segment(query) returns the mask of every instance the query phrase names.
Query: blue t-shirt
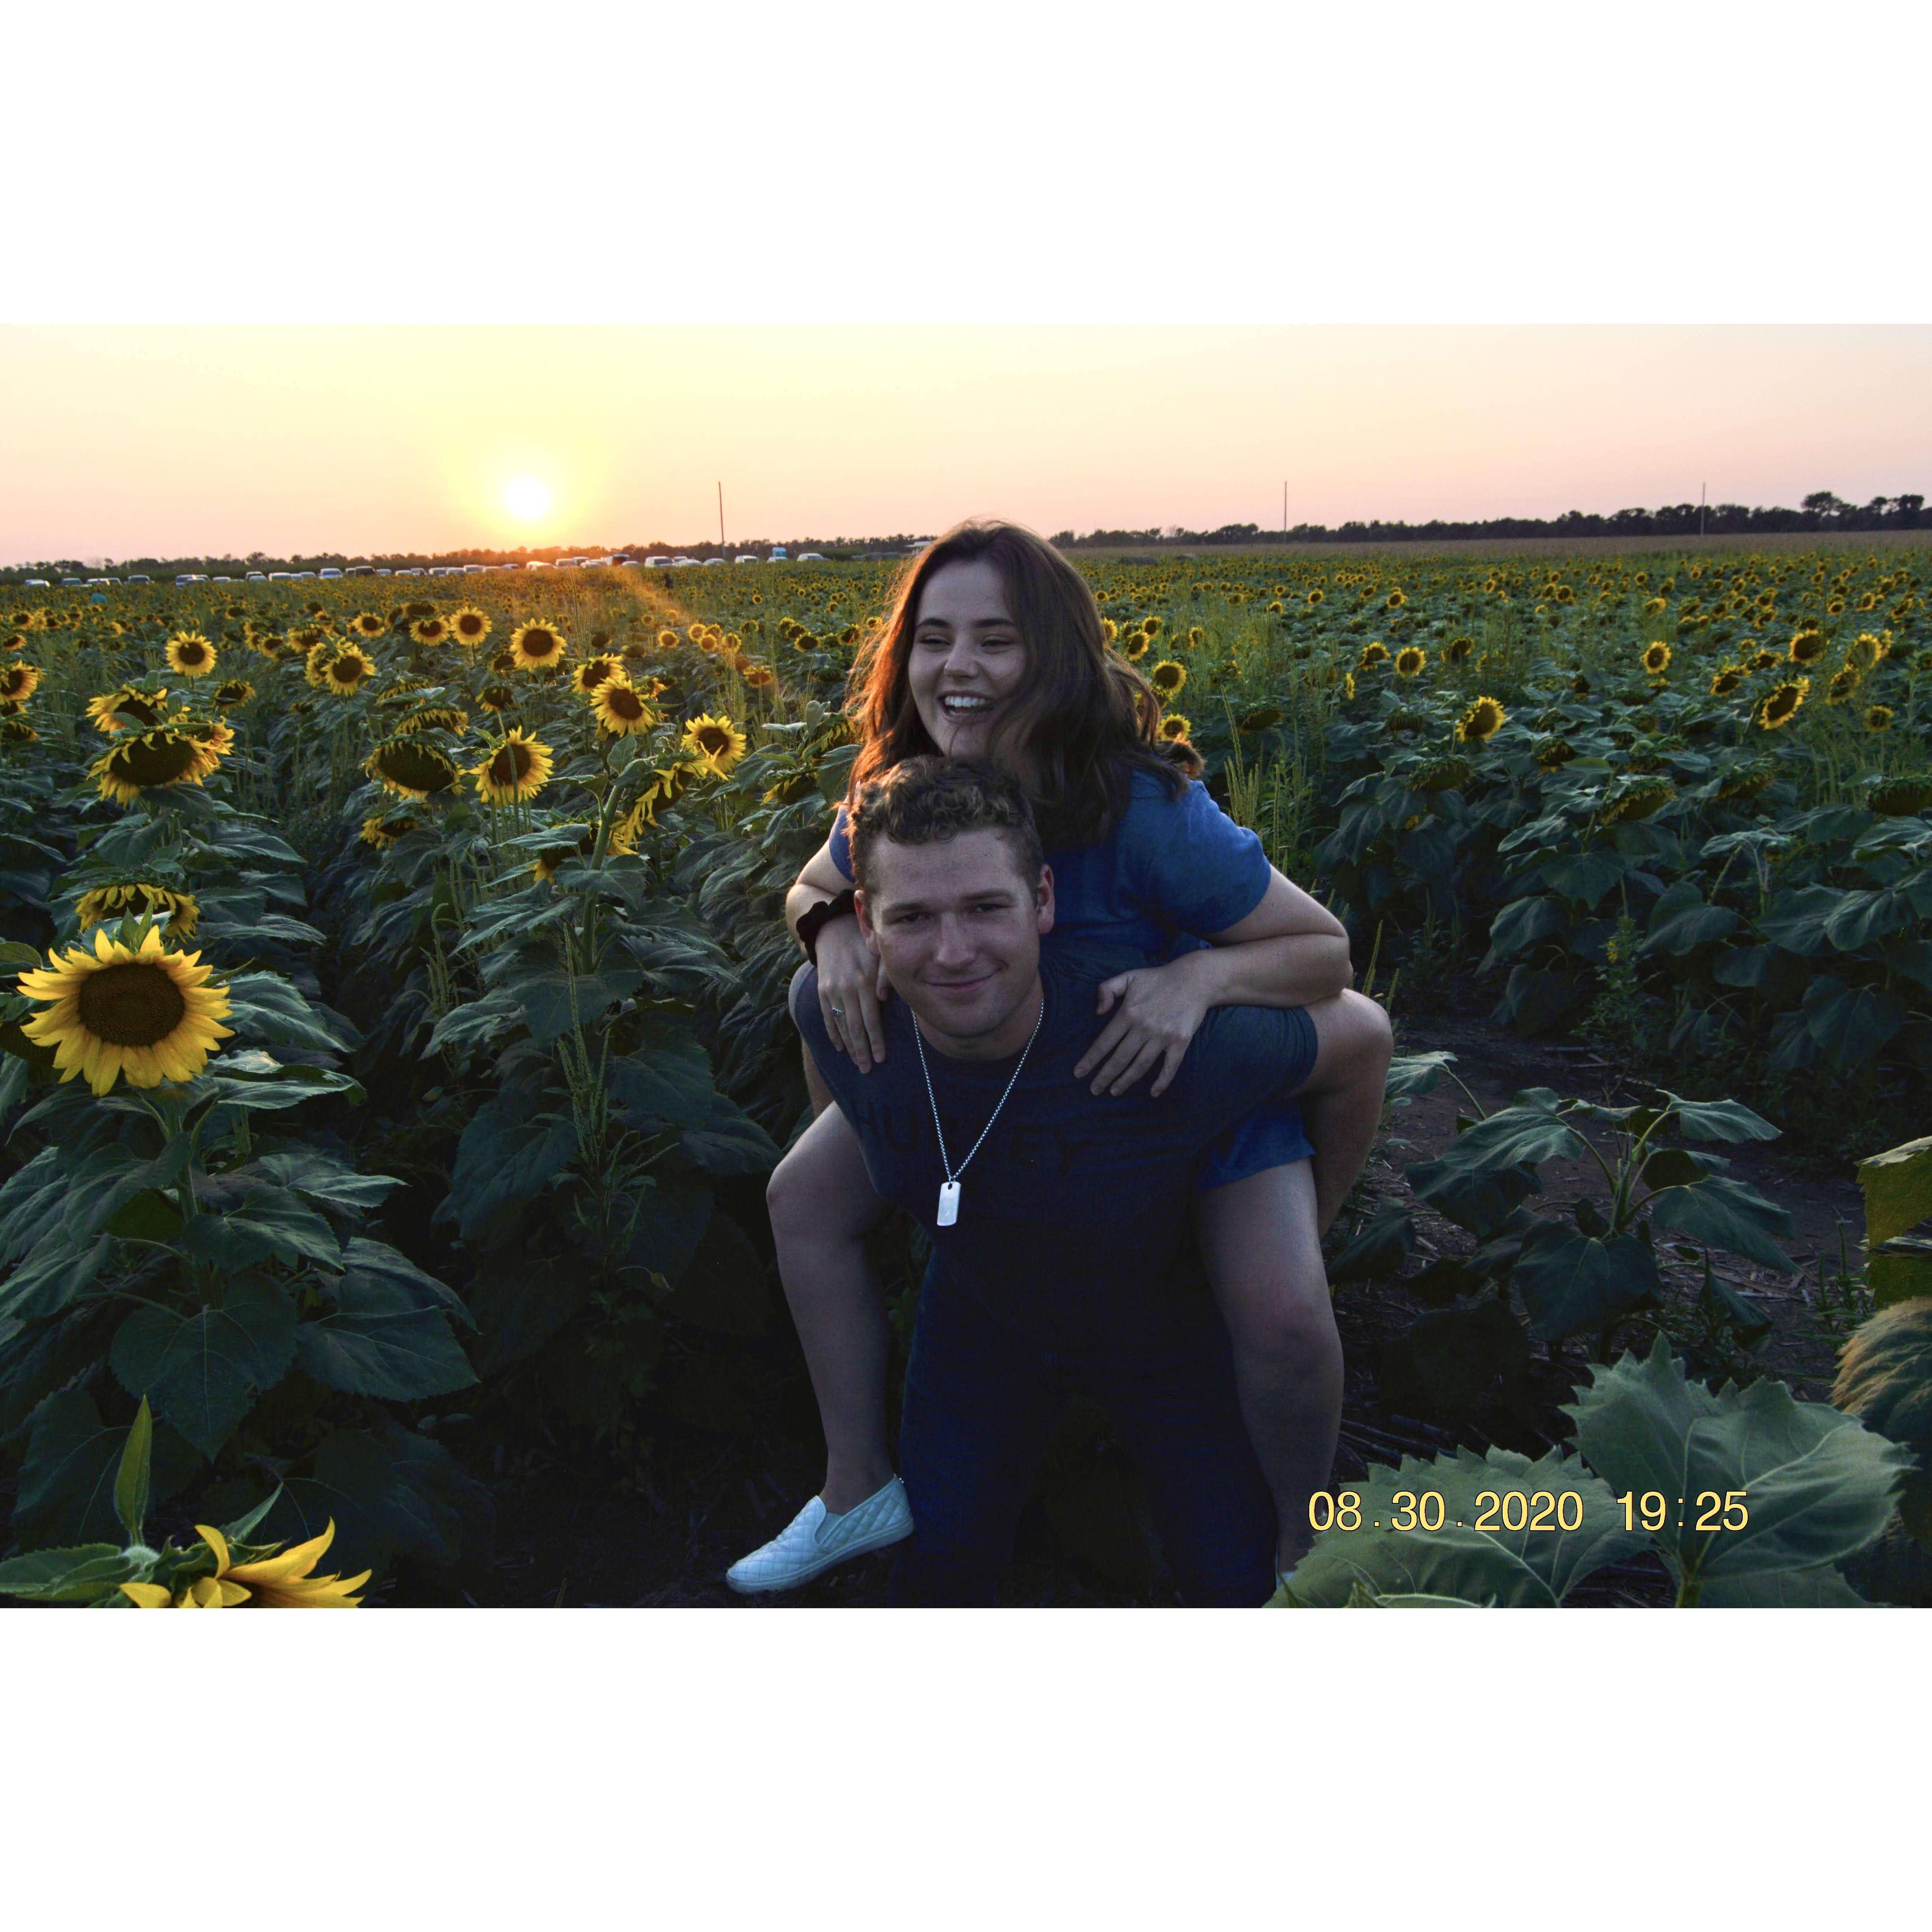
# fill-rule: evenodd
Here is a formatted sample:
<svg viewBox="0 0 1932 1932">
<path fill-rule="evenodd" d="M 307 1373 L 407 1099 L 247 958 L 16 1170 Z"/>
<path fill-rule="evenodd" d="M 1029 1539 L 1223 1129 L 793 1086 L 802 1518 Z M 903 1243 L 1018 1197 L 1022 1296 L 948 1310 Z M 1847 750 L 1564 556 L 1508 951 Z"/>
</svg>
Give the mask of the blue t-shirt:
<svg viewBox="0 0 1932 1932">
<path fill-rule="evenodd" d="M 1043 1347 L 1079 1350 L 1141 1342 L 1198 1318 L 1204 1275 L 1190 1219 L 1194 1172 L 1215 1138 L 1262 1102 L 1293 1093 L 1314 1063 L 1316 1031 L 1304 1010 L 1225 1006 L 1209 1012 L 1171 1086 L 1156 1100 L 1144 1081 L 1125 1095 L 1096 1096 L 1071 1071 L 1095 1036 L 1094 986 L 1042 956 L 1046 1011 L 1018 1080 L 995 1117 L 994 1109 L 1019 1058 L 966 1061 L 925 1048 L 923 1071 L 909 1007 L 896 998 L 883 1009 L 888 1055 L 863 1076 L 829 1041 L 819 1008 L 815 968 L 802 967 L 791 984 L 791 1012 L 827 1087 L 857 1134 L 874 1192 L 913 1216 L 930 1236 L 939 1278 L 972 1294 L 996 1321 Z M 934 1132 L 934 1105 L 962 1194 L 956 1225 L 938 1226 L 938 1191 L 945 1177 Z M 958 1166 L 992 1118 L 992 1127 L 962 1174 Z"/>
<path fill-rule="evenodd" d="M 1098 981 L 1131 965 L 1163 963 L 1240 922 L 1262 903 L 1272 871 L 1258 836 L 1235 824 L 1200 783 L 1190 781 L 1177 798 L 1150 771 L 1135 770 L 1127 804 L 1108 836 L 1094 843 L 1047 850 L 1055 887 L 1055 925 L 1042 944 L 1052 957 Z M 847 814 L 840 806 L 830 838 L 830 856 L 844 877 L 853 878 Z"/>
</svg>

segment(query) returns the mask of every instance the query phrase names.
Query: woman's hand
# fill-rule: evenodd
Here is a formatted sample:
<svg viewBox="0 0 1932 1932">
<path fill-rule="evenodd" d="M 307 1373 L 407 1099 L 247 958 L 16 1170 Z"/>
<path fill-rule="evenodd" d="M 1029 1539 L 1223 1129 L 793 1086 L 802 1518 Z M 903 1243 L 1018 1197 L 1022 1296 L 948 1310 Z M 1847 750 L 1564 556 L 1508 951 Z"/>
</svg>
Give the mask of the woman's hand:
<svg viewBox="0 0 1932 1932">
<path fill-rule="evenodd" d="M 828 921 L 820 930 L 815 946 L 818 997 L 824 1021 L 833 1046 L 850 1056 L 857 1070 L 864 1074 L 886 1057 L 881 1004 L 890 994 L 881 963 L 874 958 L 861 934 L 856 915 L 848 912 Z"/>
<path fill-rule="evenodd" d="M 1090 1091 L 1121 1095 L 1159 1060 L 1161 1068 L 1148 1093 L 1158 1097 L 1169 1085 L 1210 1004 L 1189 963 L 1190 956 L 1161 966 L 1135 969 L 1109 979 L 1098 988 L 1097 1012 L 1114 1015 L 1072 1071 L 1076 1079 L 1099 1069 Z"/>
</svg>

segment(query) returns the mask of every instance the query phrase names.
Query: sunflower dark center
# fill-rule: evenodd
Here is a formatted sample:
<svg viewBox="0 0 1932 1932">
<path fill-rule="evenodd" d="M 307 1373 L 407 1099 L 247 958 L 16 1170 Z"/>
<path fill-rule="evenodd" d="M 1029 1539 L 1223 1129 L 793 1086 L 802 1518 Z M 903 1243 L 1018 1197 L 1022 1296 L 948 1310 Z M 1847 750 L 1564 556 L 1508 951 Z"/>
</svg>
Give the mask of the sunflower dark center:
<svg viewBox="0 0 1932 1932">
<path fill-rule="evenodd" d="M 184 998 L 170 974 L 164 968 L 138 962 L 128 962 L 106 967 L 86 976 L 78 992 L 78 1015 L 83 1026 L 98 1038 L 122 1048 L 151 1046 L 169 1036 L 187 1015 Z"/>
<path fill-rule="evenodd" d="M 715 754 L 729 750 L 730 740 L 722 730 L 715 727 L 705 727 L 698 734 L 698 743 L 706 753 Z"/>
<path fill-rule="evenodd" d="M 506 743 L 492 760 L 489 774 L 491 782 L 500 786 L 520 785 L 534 760 L 528 747 L 520 743 Z"/>
<path fill-rule="evenodd" d="M 613 686 L 604 700 L 609 709 L 614 715 L 628 722 L 634 722 L 644 716 L 644 704 L 634 690 L 622 686 Z"/>
<path fill-rule="evenodd" d="M 144 788 L 178 781 L 194 765 L 197 748 L 192 741 L 170 735 L 139 740 L 115 754 L 108 768 L 117 778 Z"/>
<path fill-rule="evenodd" d="M 425 793 L 435 793 L 446 789 L 454 782 L 454 767 L 430 747 L 405 743 L 385 746 L 378 755 L 377 768 L 383 776 L 410 789 Z"/>
</svg>

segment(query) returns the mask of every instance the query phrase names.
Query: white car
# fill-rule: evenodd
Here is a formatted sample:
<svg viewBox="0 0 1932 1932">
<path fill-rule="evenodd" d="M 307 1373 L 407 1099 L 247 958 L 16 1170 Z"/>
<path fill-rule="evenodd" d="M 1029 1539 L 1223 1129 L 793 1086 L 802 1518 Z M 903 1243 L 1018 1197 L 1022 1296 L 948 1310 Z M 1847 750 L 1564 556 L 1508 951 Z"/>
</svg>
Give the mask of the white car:
<svg viewBox="0 0 1932 1932">
<path fill-rule="evenodd" d="M 320 570 L 316 575 L 322 579 L 339 579 L 344 574 L 339 568 L 327 567 Z M 219 579 L 216 580 L 227 580 Z"/>
<path fill-rule="evenodd" d="M 724 565 L 728 560 L 722 557 L 714 557 L 704 560 L 705 567 L 716 567 Z"/>
<path fill-rule="evenodd" d="M 524 567 L 528 570 L 539 570 L 552 567 L 547 560 L 530 560 Z"/>
<path fill-rule="evenodd" d="M 252 582 L 260 582 L 266 580 L 264 573 L 259 572 L 251 572 L 248 574 L 245 581 Z"/>
<path fill-rule="evenodd" d="M 737 556 L 734 560 L 737 564 L 757 564 L 763 560 L 754 554 L 743 554 Z"/>
<path fill-rule="evenodd" d="M 806 551 L 800 553 L 796 560 L 801 562 L 815 562 L 825 560 L 823 554 L 813 551 Z"/>
<path fill-rule="evenodd" d="M 39 578 L 30 578 L 25 580 L 24 587 L 51 587 L 48 580 Z"/>
<path fill-rule="evenodd" d="M 671 567 L 673 560 L 661 555 L 653 555 L 644 559 L 645 567 L 648 568 L 662 568 Z"/>
</svg>

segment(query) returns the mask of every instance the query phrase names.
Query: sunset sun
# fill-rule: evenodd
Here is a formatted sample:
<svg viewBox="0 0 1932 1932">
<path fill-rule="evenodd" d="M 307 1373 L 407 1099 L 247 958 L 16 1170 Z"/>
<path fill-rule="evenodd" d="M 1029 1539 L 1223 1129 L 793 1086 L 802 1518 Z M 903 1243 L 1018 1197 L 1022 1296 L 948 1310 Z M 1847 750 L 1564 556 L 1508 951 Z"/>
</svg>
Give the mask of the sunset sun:
<svg viewBox="0 0 1932 1932">
<path fill-rule="evenodd" d="M 542 478 L 525 474 L 510 479 L 504 486 L 502 499 L 505 508 L 512 516 L 521 522 L 536 521 L 548 514 L 552 506 L 553 493 L 549 484 Z"/>
</svg>

